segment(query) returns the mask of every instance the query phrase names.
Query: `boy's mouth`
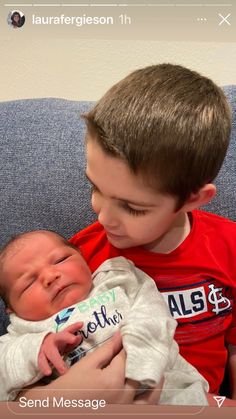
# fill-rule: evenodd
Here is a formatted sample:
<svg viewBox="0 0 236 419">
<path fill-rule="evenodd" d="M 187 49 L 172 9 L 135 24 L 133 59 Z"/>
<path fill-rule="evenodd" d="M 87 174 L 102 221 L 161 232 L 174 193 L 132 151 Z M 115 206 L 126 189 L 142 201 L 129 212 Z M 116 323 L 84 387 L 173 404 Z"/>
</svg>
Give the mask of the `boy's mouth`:
<svg viewBox="0 0 236 419">
<path fill-rule="evenodd" d="M 123 235 L 120 235 L 112 233 L 106 230 L 106 233 L 108 237 L 116 239 L 120 239 L 124 237 Z"/>
</svg>

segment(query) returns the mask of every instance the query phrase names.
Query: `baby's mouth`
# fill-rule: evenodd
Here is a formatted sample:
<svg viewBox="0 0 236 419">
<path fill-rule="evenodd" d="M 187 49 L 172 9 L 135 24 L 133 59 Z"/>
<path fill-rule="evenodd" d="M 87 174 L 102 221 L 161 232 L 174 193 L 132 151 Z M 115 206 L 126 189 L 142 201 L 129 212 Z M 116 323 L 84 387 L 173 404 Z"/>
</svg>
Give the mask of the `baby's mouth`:
<svg viewBox="0 0 236 419">
<path fill-rule="evenodd" d="M 68 284 L 61 286 L 57 287 L 57 288 L 53 294 L 52 301 L 56 299 L 57 298 L 61 297 L 64 293 L 68 291 L 68 289 L 74 284 Z"/>
</svg>

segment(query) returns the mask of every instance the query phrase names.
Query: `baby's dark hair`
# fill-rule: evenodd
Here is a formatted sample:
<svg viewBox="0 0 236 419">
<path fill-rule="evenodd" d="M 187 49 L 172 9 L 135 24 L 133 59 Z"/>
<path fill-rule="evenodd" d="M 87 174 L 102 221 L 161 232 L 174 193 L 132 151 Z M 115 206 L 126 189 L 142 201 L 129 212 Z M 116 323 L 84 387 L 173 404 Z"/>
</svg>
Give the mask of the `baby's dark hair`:
<svg viewBox="0 0 236 419">
<path fill-rule="evenodd" d="M 54 235 L 61 240 L 66 245 L 74 249 L 79 252 L 80 252 L 79 248 L 74 245 L 71 243 L 65 238 L 60 234 L 52 230 L 34 230 L 30 231 L 24 232 L 11 237 L 0 250 L 0 296 L 4 302 L 7 307 L 9 305 L 8 298 L 6 290 L 6 287 L 4 287 L 4 280 L 2 272 L 3 272 L 4 259 L 17 242 L 23 239 L 32 234 L 43 233 L 50 233 Z"/>
<path fill-rule="evenodd" d="M 98 101 L 96 105 L 88 114 L 84 115 L 87 125 L 87 138 L 96 140 L 107 154 L 123 159 L 133 173 L 142 176 L 147 183 L 157 191 L 177 198 L 176 210 L 180 209 L 192 193 L 198 192 L 200 188 L 214 180 L 221 166 L 226 153 L 229 141 L 231 126 L 231 112 L 223 91 L 211 80 L 191 70 L 178 65 L 168 64 L 161 64 L 144 68 L 133 72 L 115 85 Z"/>
</svg>

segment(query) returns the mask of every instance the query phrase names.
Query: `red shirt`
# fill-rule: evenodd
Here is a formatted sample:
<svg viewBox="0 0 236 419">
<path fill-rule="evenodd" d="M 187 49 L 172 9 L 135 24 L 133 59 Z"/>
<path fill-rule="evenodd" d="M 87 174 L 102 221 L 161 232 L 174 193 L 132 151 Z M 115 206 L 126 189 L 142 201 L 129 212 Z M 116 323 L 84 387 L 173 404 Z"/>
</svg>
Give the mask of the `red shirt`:
<svg viewBox="0 0 236 419">
<path fill-rule="evenodd" d="M 236 223 L 218 216 L 205 212 L 196 210 L 191 213 L 192 221 L 192 226 L 190 234 L 178 248 L 168 254 L 153 253 L 141 247 L 130 248 L 124 250 L 114 248 L 108 241 L 103 227 L 97 222 L 73 236 L 71 242 L 78 246 L 89 265 L 92 272 L 106 259 L 121 255 L 133 261 L 135 265 L 153 278 L 160 292 L 162 292 L 172 315 L 178 322 L 175 338 L 179 345 L 181 355 L 199 370 L 198 371 L 208 380 L 210 387 L 210 392 L 217 393 L 223 378 L 227 355 L 226 343 L 236 344 L 236 282 Z"/>
</svg>

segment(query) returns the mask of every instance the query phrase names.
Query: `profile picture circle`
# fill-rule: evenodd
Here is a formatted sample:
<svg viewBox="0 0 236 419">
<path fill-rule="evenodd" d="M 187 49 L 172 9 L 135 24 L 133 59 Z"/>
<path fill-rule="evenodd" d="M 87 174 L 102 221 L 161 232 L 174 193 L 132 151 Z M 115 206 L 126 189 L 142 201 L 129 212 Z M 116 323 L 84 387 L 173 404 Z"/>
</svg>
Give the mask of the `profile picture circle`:
<svg viewBox="0 0 236 419">
<path fill-rule="evenodd" d="M 25 17 L 23 13 L 22 12 L 18 10 L 13 10 L 15 11 L 10 12 L 8 18 L 8 23 L 11 27 L 16 28 L 20 28 L 24 25 L 25 21 Z"/>
</svg>

